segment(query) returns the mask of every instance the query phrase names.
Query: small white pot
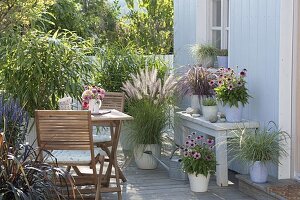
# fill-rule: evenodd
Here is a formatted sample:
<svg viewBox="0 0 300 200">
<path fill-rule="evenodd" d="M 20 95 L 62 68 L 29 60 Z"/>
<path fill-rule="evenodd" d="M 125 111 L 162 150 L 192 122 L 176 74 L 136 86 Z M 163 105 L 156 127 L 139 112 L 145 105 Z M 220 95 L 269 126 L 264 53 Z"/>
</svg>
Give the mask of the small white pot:
<svg viewBox="0 0 300 200">
<path fill-rule="evenodd" d="M 190 187 L 193 192 L 206 192 L 208 190 L 208 186 L 210 177 L 210 175 L 209 173 L 207 177 L 202 174 L 198 174 L 196 177 L 195 173 L 193 174 L 188 174 L 188 176 L 190 183 Z"/>
<path fill-rule="evenodd" d="M 234 106 L 230 107 L 227 103 L 225 106 L 225 112 L 226 120 L 229 122 L 240 122 L 242 118 L 242 116 L 243 106 L 241 102 L 238 102 L 238 107 Z"/>
<path fill-rule="evenodd" d="M 157 157 L 158 158 L 160 158 L 161 152 L 161 145 L 157 144 L 149 144 L 145 145 L 141 144 L 134 147 L 134 156 L 137 167 L 141 169 L 153 169 L 157 168 L 158 164 L 158 161 L 151 155 L 144 153 L 146 151 L 151 151 L 153 155 Z"/>
<path fill-rule="evenodd" d="M 216 106 L 203 106 L 202 104 L 202 110 L 204 119 L 207 121 L 208 121 L 213 118 L 217 117 L 218 109 L 218 107 Z"/>
<path fill-rule="evenodd" d="M 260 161 L 255 161 L 250 167 L 250 171 L 249 169 L 251 180 L 256 183 L 263 183 L 267 182 L 268 172 L 266 165 Z"/>
</svg>

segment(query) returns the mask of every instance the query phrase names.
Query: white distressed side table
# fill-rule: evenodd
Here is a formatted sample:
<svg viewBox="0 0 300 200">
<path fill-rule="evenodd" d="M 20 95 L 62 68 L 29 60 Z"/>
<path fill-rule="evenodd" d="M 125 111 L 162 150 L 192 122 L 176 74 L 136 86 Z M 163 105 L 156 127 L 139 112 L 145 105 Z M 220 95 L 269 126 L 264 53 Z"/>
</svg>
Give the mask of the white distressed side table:
<svg viewBox="0 0 300 200">
<path fill-rule="evenodd" d="M 217 162 L 216 171 L 216 177 L 217 185 L 222 186 L 228 186 L 228 171 L 227 150 L 227 139 L 233 136 L 233 131 L 244 128 L 251 129 L 256 129 L 260 126 L 258 122 L 250 121 L 243 121 L 238 123 L 234 123 L 222 122 L 212 123 L 207 121 L 202 117 L 193 117 L 189 114 L 183 111 L 176 113 L 175 128 L 175 143 L 181 145 L 183 144 L 186 138 L 191 132 L 193 130 L 209 135 L 215 138 L 216 150 L 216 158 Z"/>
</svg>

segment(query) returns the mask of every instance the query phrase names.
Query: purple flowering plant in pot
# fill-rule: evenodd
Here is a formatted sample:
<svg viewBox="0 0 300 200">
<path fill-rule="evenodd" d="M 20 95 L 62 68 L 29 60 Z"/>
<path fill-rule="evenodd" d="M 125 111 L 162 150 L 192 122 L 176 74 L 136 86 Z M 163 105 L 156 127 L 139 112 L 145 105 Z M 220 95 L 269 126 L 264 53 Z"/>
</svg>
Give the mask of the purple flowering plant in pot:
<svg viewBox="0 0 300 200">
<path fill-rule="evenodd" d="M 211 80 L 210 83 L 211 86 L 215 85 L 216 87 L 214 88 L 217 100 L 221 102 L 225 108 L 225 113 L 227 121 L 232 122 L 240 122 L 242 115 L 242 108 L 248 103 L 248 99 L 251 97 L 248 93 L 248 90 L 246 86 L 246 82 L 245 78 L 247 74 L 246 68 L 239 72 L 235 72 L 232 68 L 220 68 L 216 74 L 217 80 Z"/>
<path fill-rule="evenodd" d="M 215 173 L 217 163 L 214 151 L 214 140 L 210 139 L 206 139 L 202 136 L 197 136 L 195 132 L 191 133 L 193 134 L 188 135 L 184 145 L 181 148 L 183 155 L 181 159 L 182 167 L 185 172 L 188 173 L 188 178 L 189 176 L 191 190 L 195 192 L 203 192 L 207 191 L 210 175 Z"/>
</svg>

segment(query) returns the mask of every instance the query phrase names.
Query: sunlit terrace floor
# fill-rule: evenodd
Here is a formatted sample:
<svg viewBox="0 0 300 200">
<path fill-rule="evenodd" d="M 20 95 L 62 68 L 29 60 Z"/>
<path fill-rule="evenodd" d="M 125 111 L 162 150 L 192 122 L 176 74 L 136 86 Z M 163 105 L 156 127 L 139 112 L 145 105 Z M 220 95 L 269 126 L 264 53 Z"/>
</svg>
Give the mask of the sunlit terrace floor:
<svg viewBox="0 0 300 200">
<path fill-rule="evenodd" d="M 195 193 L 190 190 L 188 181 L 178 181 L 170 179 L 166 170 L 163 166 L 159 165 L 158 169 L 152 170 L 142 170 L 137 168 L 134 162 L 134 158 L 123 171 L 127 179 L 127 183 L 122 183 L 122 194 L 123 200 L 199 200 L 226 200 L 224 199 L 233 200 L 248 200 L 252 199 L 252 198 L 242 193 L 238 190 L 236 181 L 232 172 L 230 172 L 230 178 L 233 182 L 227 187 L 220 187 L 216 185 L 215 176 L 212 176 L 210 182 L 208 192 L 202 193 Z M 101 195 L 103 200 L 110 200 L 117 199 L 117 193 L 105 193 Z M 118 156 L 121 163 L 124 159 L 121 149 Z M 165 155 L 163 161 L 168 162 L 168 159 Z M 164 151 L 164 155 L 169 152 Z"/>
</svg>

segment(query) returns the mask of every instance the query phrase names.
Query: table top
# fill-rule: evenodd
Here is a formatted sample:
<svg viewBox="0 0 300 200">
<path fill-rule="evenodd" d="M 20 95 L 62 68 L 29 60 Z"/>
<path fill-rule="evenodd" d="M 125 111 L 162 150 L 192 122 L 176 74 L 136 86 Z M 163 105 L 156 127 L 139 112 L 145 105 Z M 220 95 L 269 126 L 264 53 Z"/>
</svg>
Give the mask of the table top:
<svg viewBox="0 0 300 200">
<path fill-rule="evenodd" d="M 182 112 L 176 112 L 176 113 L 180 118 L 208 128 L 219 131 L 222 130 L 232 130 L 241 128 L 251 128 L 249 129 L 259 128 L 259 122 L 246 120 L 242 120 L 241 122 L 220 122 L 212 123 L 208 121 L 204 120 L 204 118 L 202 117 L 193 117 L 189 114 L 188 114 L 184 111 L 180 111 Z"/>
<path fill-rule="evenodd" d="M 104 121 L 122 121 L 133 120 L 133 117 L 122 112 L 118 111 L 114 109 L 102 109 L 101 108 L 100 113 L 104 113 L 106 114 L 94 115 L 92 114 L 91 122 Z M 110 113 L 105 113 L 108 112 Z"/>
</svg>

